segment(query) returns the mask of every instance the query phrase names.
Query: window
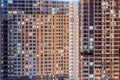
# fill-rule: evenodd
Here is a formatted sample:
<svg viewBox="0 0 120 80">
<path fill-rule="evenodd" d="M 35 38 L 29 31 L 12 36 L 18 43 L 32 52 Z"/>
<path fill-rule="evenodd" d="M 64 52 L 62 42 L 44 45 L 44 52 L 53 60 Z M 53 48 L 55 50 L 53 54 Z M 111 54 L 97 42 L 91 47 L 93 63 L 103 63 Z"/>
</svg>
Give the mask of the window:
<svg viewBox="0 0 120 80">
<path fill-rule="evenodd" d="M 92 26 L 90 26 L 89 29 L 92 30 L 95 28 Z"/>
</svg>

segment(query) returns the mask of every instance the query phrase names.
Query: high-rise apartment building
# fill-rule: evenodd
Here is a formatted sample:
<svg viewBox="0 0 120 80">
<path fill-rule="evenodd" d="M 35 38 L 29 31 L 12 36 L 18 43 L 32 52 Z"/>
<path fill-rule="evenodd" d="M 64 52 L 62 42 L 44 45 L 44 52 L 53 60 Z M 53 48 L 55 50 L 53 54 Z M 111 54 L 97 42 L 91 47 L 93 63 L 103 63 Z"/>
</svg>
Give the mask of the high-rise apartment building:
<svg viewBox="0 0 120 80">
<path fill-rule="evenodd" d="M 69 80 L 120 80 L 120 60 L 119 56 L 120 44 L 120 1 L 118 0 L 1 0 L 1 11 L 2 15 L 1 20 L 1 27 L 0 31 L 2 35 L 1 38 L 1 66 L 2 80 L 30 80 L 28 79 L 36 80 L 40 79 L 41 80 L 54 80 L 58 78 L 63 80 L 63 78 Z"/>
<path fill-rule="evenodd" d="M 120 71 L 119 58 L 120 39 L 120 0 L 80 0 L 80 62 L 80 67 L 79 65 L 80 71 L 79 69 L 80 80 L 120 80 L 120 74 L 119 69 Z"/>
<path fill-rule="evenodd" d="M 79 44 L 78 46 L 79 40 L 79 15 L 78 17 L 79 11 L 79 1 L 77 0 L 1 0 L 2 18 L 2 51 L 2 62 L 1 60 L 2 66 L 2 80 L 20 80 L 18 79 L 30 80 L 27 78 L 31 78 L 33 80 L 41 79 L 46 80 L 50 79 L 51 80 L 60 77 L 69 78 L 69 77 L 73 80 L 78 80 L 79 67 L 79 56 Z"/>
<path fill-rule="evenodd" d="M 0 7 L 0 62 L 1 60 L 1 6 Z M 1 70 L 1 62 L 0 64 L 0 72 Z M 1 71 L 0 73 L 0 80 L 1 80 Z M 0 3 L 1 4 L 1 1 Z"/>
</svg>

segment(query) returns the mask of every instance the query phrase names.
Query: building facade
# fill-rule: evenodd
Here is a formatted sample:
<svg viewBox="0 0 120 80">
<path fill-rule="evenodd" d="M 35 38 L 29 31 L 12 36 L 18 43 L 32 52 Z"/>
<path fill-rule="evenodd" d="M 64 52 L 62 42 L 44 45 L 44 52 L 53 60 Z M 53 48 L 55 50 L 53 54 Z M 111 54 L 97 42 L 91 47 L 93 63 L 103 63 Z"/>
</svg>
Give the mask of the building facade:
<svg viewBox="0 0 120 80">
<path fill-rule="evenodd" d="M 0 51 L 1 49 L 1 6 L 0 7 Z M 0 62 L 1 60 L 1 50 L 0 52 Z M 0 64 L 0 72 L 1 70 L 1 62 Z M 1 71 L 0 73 L 0 80 L 1 80 Z M 0 3 L 1 4 L 1 1 Z"/>
<path fill-rule="evenodd" d="M 1 21 L 1 50 L 1 66 L 2 80 L 24 80 L 22 79 L 29 80 L 29 79 L 36 80 L 53 80 L 59 78 L 59 79 L 78 80 L 102 80 L 106 79 L 111 80 L 120 80 L 120 60 L 119 56 L 120 42 L 120 27 L 119 29 L 120 23 L 120 0 L 1 0 L 1 14 L 2 12 Z"/>
<path fill-rule="evenodd" d="M 30 79 L 35 80 L 39 79 L 43 80 L 59 78 L 67 78 L 71 77 L 72 80 L 75 78 L 78 80 L 78 71 L 79 73 L 78 67 L 76 69 L 75 66 L 78 66 L 79 60 L 78 58 L 79 52 L 79 44 L 78 46 L 79 38 L 79 19 L 78 15 L 79 11 L 78 8 L 78 4 L 79 4 L 77 0 L 70 0 L 72 1 L 66 0 L 1 0 L 2 18 L 2 71 L 2 80 L 17 80 L 21 79 L 21 80 L 25 79 L 28 80 Z M 76 55 L 73 55 L 75 51 Z M 75 59 L 74 61 L 74 57 L 76 57 Z M 70 52 L 71 54 L 68 53 Z"/>
<path fill-rule="evenodd" d="M 81 0 L 80 3 L 80 67 L 79 76 L 80 74 L 80 80 L 119 80 L 120 73 L 119 72 L 120 68 L 119 63 L 119 57 L 120 39 L 120 27 L 119 29 L 120 23 L 120 1 L 118 0 Z"/>
</svg>

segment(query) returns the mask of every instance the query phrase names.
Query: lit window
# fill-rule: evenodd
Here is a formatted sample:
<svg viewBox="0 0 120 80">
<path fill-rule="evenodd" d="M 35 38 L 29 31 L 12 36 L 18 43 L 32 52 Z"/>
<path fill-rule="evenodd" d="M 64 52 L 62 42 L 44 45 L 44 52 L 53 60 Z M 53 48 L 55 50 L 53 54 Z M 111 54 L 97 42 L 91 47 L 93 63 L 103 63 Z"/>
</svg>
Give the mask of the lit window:
<svg viewBox="0 0 120 80">
<path fill-rule="evenodd" d="M 92 74 L 90 74 L 90 78 L 93 78 L 95 76 Z"/>
<path fill-rule="evenodd" d="M 13 14 L 17 14 L 17 11 L 13 11 Z"/>
<path fill-rule="evenodd" d="M 93 66 L 93 62 L 90 62 L 90 66 Z"/>
<path fill-rule="evenodd" d="M 89 41 L 94 41 L 94 39 L 92 38 L 90 38 Z"/>
<path fill-rule="evenodd" d="M 13 0 L 8 0 L 8 3 L 13 3 Z"/>
<path fill-rule="evenodd" d="M 95 28 L 92 26 L 90 26 L 89 29 L 92 30 Z"/>
<path fill-rule="evenodd" d="M 93 50 L 93 46 L 88 47 L 91 49 L 89 50 Z"/>
<path fill-rule="evenodd" d="M 21 52 L 24 53 L 24 51 Z"/>
<path fill-rule="evenodd" d="M 24 24 L 24 22 L 21 23 Z"/>
<path fill-rule="evenodd" d="M 22 44 L 18 43 L 17 46 L 20 46 Z"/>
<path fill-rule="evenodd" d="M 3 5 L 5 4 L 1 4 L 1 7 L 5 6 Z"/>
</svg>

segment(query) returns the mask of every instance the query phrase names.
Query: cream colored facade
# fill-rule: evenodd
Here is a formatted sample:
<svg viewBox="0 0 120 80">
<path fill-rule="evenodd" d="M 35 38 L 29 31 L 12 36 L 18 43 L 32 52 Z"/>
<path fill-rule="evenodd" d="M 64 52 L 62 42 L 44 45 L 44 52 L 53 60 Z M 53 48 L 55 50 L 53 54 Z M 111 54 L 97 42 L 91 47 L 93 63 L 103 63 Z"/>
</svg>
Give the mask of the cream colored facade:
<svg viewBox="0 0 120 80">
<path fill-rule="evenodd" d="M 69 15 L 69 20 L 70 18 L 69 23 L 69 76 L 70 80 L 79 80 L 79 1 L 78 0 L 74 1 L 75 0 L 70 0 L 69 7 L 70 10 L 68 11 L 70 12 Z"/>
<path fill-rule="evenodd" d="M 19 30 L 19 36 L 16 40 L 21 42 L 18 43 L 17 41 L 18 46 L 17 47 L 17 54 L 13 55 L 17 58 L 23 59 L 20 62 L 24 63 L 22 64 L 15 64 L 16 66 L 20 66 L 20 71 L 16 73 L 15 71 L 16 76 L 25 76 L 25 75 L 32 76 L 47 76 L 45 75 L 54 76 L 63 76 L 68 77 L 69 71 L 69 63 L 68 65 L 69 57 L 69 19 L 68 10 L 70 10 L 66 7 L 67 8 L 62 7 L 64 6 L 64 2 L 60 2 L 60 3 L 61 4 L 57 5 L 55 1 L 48 3 L 49 2 L 39 1 L 41 2 L 36 2 L 36 5 L 48 5 L 49 7 L 45 7 L 47 6 L 44 7 L 49 9 L 42 14 L 43 13 L 38 14 L 33 14 L 35 15 L 29 14 L 21 14 L 20 12 L 18 19 L 19 19 L 18 24 L 16 29 Z M 54 6 L 60 6 L 56 8 L 54 8 L 52 7 Z M 52 9 L 53 9 L 53 11 L 49 11 Z M 68 4 L 65 5 L 68 6 Z M 64 9 L 63 11 L 61 10 Z M 21 57 L 16 57 L 19 56 Z M 38 7 L 40 6 L 36 6 Z M 18 67 L 17 69 L 19 69 Z M 50 7 L 51 6 L 51 9 Z M 50 12 L 52 13 L 49 13 Z M 25 67 L 22 67 L 23 66 Z M 20 72 L 20 75 L 19 74 Z"/>
<path fill-rule="evenodd" d="M 8 75 L 7 79 L 10 77 L 16 78 L 16 80 L 19 78 L 26 79 L 25 76 L 29 76 L 32 80 L 43 79 L 55 79 L 59 77 L 63 77 L 69 80 L 101 80 L 106 79 L 115 80 L 119 80 L 120 76 L 119 56 L 120 42 L 120 27 L 119 29 L 120 23 L 120 1 L 118 0 L 18 0 L 14 1 L 12 0 L 8 0 L 7 4 L 2 1 L 1 6 L 3 23 L 6 19 L 4 26 L 7 28 L 3 28 L 8 32 L 6 39 L 8 36 L 7 42 L 8 51 L 7 54 L 11 54 L 7 56 L 8 62 L 11 65 L 7 68 L 9 77 Z M 6 42 L 3 41 L 5 45 Z M 11 74 L 9 74 L 10 69 Z"/>
<path fill-rule="evenodd" d="M 7 20 L 12 21 L 12 24 L 8 24 L 9 30 L 8 28 L 9 34 L 9 41 L 13 41 L 7 44 L 11 45 L 15 45 L 10 47 L 9 48 L 9 53 L 13 54 L 11 58 L 12 60 L 13 61 L 8 61 L 13 63 L 12 68 L 13 74 L 8 75 L 14 79 L 14 76 L 17 80 L 19 78 L 26 79 L 25 76 L 30 76 L 28 77 L 34 80 L 37 78 L 35 77 L 37 77 L 41 79 L 45 79 L 47 78 L 54 79 L 58 77 L 63 77 L 68 79 L 70 76 L 70 80 L 78 80 L 78 76 L 79 72 L 78 68 L 79 64 L 79 44 L 78 46 L 79 40 L 79 15 L 78 17 L 79 11 L 79 6 L 78 0 L 74 1 L 75 0 L 68 1 L 70 0 L 57 0 L 59 1 L 54 0 L 48 1 L 50 0 L 37 0 L 33 1 L 29 0 L 22 0 L 14 1 L 10 0 L 12 1 L 8 1 L 7 11 L 6 13 L 5 7 L 2 2 L 2 11 L 5 13 L 1 16 L 3 17 L 7 16 Z"/>
</svg>

